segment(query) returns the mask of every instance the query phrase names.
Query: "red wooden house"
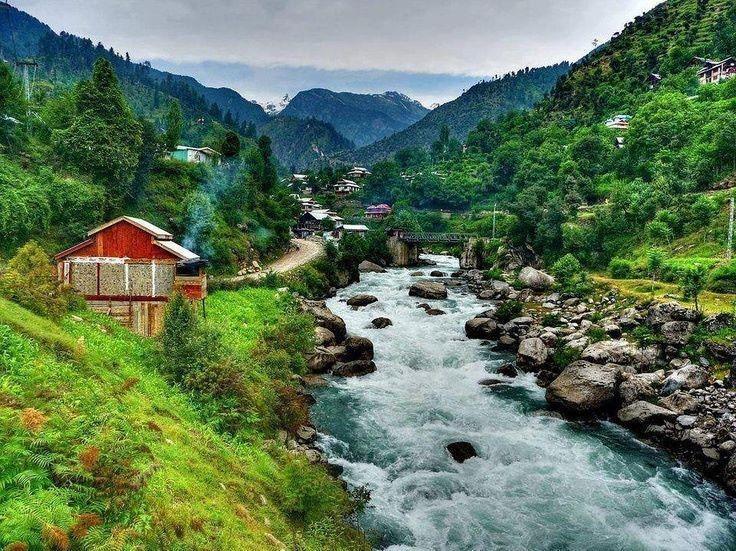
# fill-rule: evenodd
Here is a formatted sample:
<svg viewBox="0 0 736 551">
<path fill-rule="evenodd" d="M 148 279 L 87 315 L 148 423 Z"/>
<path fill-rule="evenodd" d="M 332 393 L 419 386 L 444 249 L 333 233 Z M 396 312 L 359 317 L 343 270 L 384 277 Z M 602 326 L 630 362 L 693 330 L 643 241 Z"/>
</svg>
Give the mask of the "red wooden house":
<svg viewBox="0 0 736 551">
<path fill-rule="evenodd" d="M 147 336 L 156 334 L 162 327 L 165 304 L 175 291 L 179 291 L 192 301 L 204 301 L 207 292 L 205 267 L 207 263 L 194 253 L 174 242 L 171 234 L 142 219 L 123 215 L 90 231 L 86 240 L 56 255 L 59 278 L 85 297 L 91 309 L 111 315 L 136 332 Z"/>
</svg>

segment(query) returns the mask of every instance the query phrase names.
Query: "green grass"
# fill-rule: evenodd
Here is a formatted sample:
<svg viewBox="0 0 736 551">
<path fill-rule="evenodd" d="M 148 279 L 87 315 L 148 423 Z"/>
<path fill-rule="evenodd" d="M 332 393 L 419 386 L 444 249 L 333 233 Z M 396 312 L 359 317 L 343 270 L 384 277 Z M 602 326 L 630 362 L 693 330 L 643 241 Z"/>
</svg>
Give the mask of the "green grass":
<svg viewBox="0 0 736 551">
<path fill-rule="evenodd" d="M 169 384 L 157 370 L 161 358 L 157 341 L 134 336 L 107 317 L 87 312 L 67 317 L 58 325 L 3 300 L 0 304 L 0 548 L 17 541 L 29 544 L 31 549 L 47 549 L 54 533 L 71 538 L 72 549 L 237 549 L 251 550 L 279 549 L 278 540 L 291 549 L 366 549 L 365 541 L 342 519 L 350 506 L 344 490 L 319 467 L 313 467 L 261 436 L 239 441 L 219 435 L 207 423 L 192 400 Z M 286 312 L 270 290 L 249 290 L 212 295 L 210 321 L 222 325 L 230 343 L 238 342 L 241 353 L 251 350 L 260 330 Z M 73 535 L 80 529 L 79 514 L 97 514 L 104 524 L 90 529 L 83 543 Z"/>
</svg>

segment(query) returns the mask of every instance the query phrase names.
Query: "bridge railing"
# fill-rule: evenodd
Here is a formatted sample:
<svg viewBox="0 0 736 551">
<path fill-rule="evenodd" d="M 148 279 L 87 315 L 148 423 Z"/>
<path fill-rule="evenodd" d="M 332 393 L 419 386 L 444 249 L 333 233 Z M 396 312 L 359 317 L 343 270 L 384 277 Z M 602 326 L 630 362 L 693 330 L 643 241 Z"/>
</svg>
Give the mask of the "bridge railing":
<svg viewBox="0 0 736 551">
<path fill-rule="evenodd" d="M 400 240 L 410 243 L 464 243 L 476 236 L 468 234 L 454 233 L 413 232 L 408 232 L 403 234 Z"/>
</svg>

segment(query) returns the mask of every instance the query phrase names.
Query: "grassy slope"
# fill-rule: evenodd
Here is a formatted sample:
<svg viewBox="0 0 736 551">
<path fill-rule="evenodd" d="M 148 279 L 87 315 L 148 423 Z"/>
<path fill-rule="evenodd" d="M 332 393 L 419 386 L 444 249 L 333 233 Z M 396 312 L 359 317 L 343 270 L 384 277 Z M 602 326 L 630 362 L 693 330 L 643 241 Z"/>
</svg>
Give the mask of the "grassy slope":
<svg viewBox="0 0 736 551">
<path fill-rule="evenodd" d="M 284 449 L 264 441 L 239 444 L 227 441 L 204 424 L 187 398 L 168 384 L 156 371 L 156 342 L 132 335 L 104 316 L 85 313 L 67 318 L 57 325 L 6 301 L 0 299 L 0 474 L 0 546 L 15 541 L 17 534 L 38 533 L 42 527 L 57 526 L 65 533 L 72 532 L 79 513 L 98 513 L 106 524 L 89 532 L 86 543 L 92 548 L 159 549 L 279 549 L 275 538 L 292 546 L 298 541 L 307 549 L 361 549 L 361 543 L 348 543 L 356 536 L 343 525 L 302 534 L 303 520 L 283 511 L 296 509 L 290 501 L 288 470 L 336 487 L 324 474 L 285 453 Z M 261 325 L 278 316 L 278 304 L 270 290 L 249 290 L 239 297 L 237 312 L 247 312 L 248 328 L 240 337 L 244 343 L 252 343 Z M 211 317 L 228 312 L 223 296 L 213 295 Z M 47 418 L 35 430 L 26 418 L 35 410 Z M 99 459 L 86 469 L 85 452 L 99 449 Z M 77 488 L 89 498 L 70 495 L 70 488 Z M 28 484 L 21 474 L 26 471 L 35 473 Z M 40 540 L 25 539 L 34 548 L 41 548 Z"/>
</svg>

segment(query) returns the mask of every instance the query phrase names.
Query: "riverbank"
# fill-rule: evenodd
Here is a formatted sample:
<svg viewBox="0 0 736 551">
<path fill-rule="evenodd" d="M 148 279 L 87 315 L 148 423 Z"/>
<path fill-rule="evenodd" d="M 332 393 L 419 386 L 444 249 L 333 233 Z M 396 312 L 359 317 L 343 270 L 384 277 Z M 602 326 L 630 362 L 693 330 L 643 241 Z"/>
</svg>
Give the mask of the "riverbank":
<svg viewBox="0 0 736 551">
<path fill-rule="evenodd" d="M 493 299 L 488 309 L 466 324 L 466 333 L 473 338 L 495 338 L 498 346 L 516 354 L 516 368 L 535 374 L 537 384 L 546 389 L 546 398 L 551 407 L 569 416 L 606 419 L 631 429 L 646 441 L 673 454 L 686 464 L 717 482 L 732 493 L 736 493 L 736 404 L 730 369 L 736 357 L 736 321 L 732 315 L 723 313 L 704 316 L 675 302 L 638 303 L 614 290 L 583 300 L 552 292 L 549 282 L 542 279 L 537 285 L 523 285 L 517 290 L 501 282 L 485 282 L 476 271 L 464 275 L 480 296 Z M 513 319 L 498 319 L 511 303 L 520 306 Z"/>
<path fill-rule="evenodd" d="M 529 548 L 544 540 L 546 548 L 619 548 L 720 549 L 736 546 L 736 528 L 731 501 L 717 488 L 609 422 L 591 424 L 565 420 L 549 408 L 533 373 L 520 372 L 513 379 L 500 374 L 515 357 L 515 352 L 493 348 L 489 339 L 469 340 L 464 332 L 464 323 L 481 310 L 495 310 L 490 298 L 479 300 L 468 281 L 448 276 L 457 270 L 457 261 L 435 256 L 436 267 L 361 274 L 361 282 L 340 291 L 324 305 L 345 321 L 348 334 L 370 338 L 374 345 L 376 371 L 358 379 L 324 375 L 325 384 L 314 389 L 313 421 L 322 434 L 318 439 L 328 460 L 343 469 L 342 478 L 353 488 L 362 488 L 371 498 L 357 520 L 376 548 L 386 549 L 460 549 Z M 410 297 L 409 288 L 422 281 L 444 284 L 448 297 Z M 460 464 L 447 452 L 446 445 L 460 441 L 470 442 L 478 455 Z M 347 304 L 355 295 L 369 295 L 377 299 L 361 307 Z"/>
</svg>

